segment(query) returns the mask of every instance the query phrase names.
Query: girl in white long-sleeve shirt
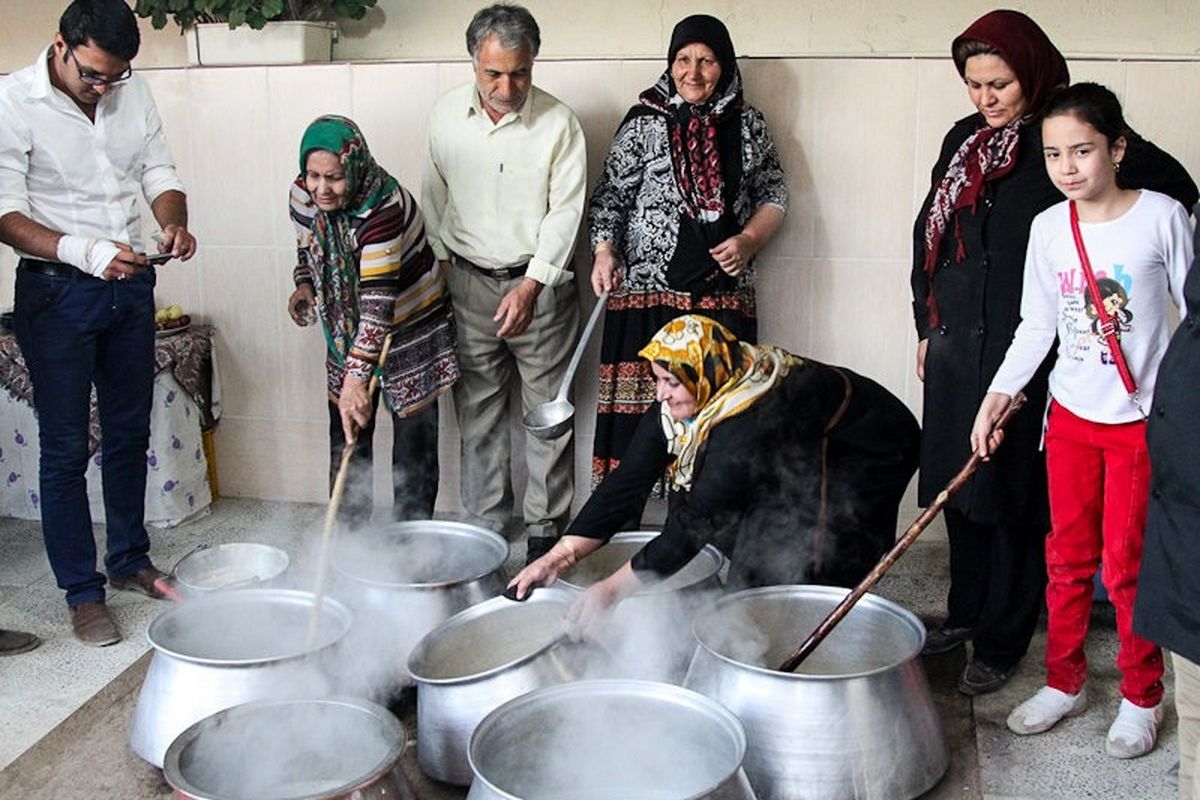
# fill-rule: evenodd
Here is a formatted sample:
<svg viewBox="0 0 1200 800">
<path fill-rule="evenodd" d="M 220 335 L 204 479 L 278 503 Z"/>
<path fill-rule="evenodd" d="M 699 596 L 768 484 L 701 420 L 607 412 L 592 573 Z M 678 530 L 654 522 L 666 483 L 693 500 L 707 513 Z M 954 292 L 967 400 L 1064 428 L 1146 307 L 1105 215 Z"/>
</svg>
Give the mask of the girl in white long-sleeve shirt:
<svg viewBox="0 0 1200 800">
<path fill-rule="evenodd" d="M 1116 177 L 1126 148 L 1124 120 L 1116 97 L 1105 87 L 1083 82 L 1065 90 L 1049 103 L 1042 125 L 1044 155 L 1049 176 L 1068 199 L 1035 217 L 1028 245 L 1021 309 L 1022 321 L 979 410 L 971 438 L 973 450 L 987 457 L 1003 437 L 994 425 L 1011 397 L 1028 382 L 1058 337 L 1059 344 L 1049 382 L 1051 398 L 1045 439 L 1052 529 L 1045 544 L 1048 578 L 1047 685 L 1009 714 L 1008 727 L 1017 734 L 1039 733 L 1085 708 L 1087 666 L 1084 649 L 1096 568 L 1102 563 L 1102 579 L 1117 613 L 1122 703 L 1105 741 L 1108 754 L 1126 759 L 1152 750 L 1162 712 L 1162 656 L 1157 647 L 1132 632 L 1132 608 L 1140 562 L 1149 483 L 1144 416 L 1152 407 L 1155 372 L 1169 341 L 1168 299 L 1183 309 L 1182 285 L 1193 254 L 1187 212 L 1172 198 L 1150 191 L 1121 189 Z M 1104 304 L 1119 332 L 1120 346 L 1138 390 L 1136 400 L 1126 390 L 1094 309 L 1070 224 L 1070 204 L 1077 207 L 1081 233 Z"/>
</svg>

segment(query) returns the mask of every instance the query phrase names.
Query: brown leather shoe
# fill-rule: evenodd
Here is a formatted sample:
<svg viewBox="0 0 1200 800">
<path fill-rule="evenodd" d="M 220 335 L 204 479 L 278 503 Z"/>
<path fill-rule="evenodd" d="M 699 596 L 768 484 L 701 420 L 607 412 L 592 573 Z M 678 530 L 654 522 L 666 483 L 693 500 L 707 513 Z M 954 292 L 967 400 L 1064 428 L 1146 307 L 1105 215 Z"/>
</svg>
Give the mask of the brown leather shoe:
<svg viewBox="0 0 1200 800">
<path fill-rule="evenodd" d="M 34 634 L 18 631 L 0 629 L 0 657 L 15 655 L 33 650 L 41 644 L 41 640 Z"/>
<path fill-rule="evenodd" d="M 70 617 L 75 637 L 80 641 L 90 646 L 101 647 L 115 644 L 121 640 L 121 635 L 105 603 L 101 602 L 85 602 L 70 608 Z"/>
<path fill-rule="evenodd" d="M 123 577 L 110 576 L 108 580 L 110 586 L 116 590 L 133 591 L 154 599 L 175 600 L 179 599 L 171 578 L 152 565 L 144 568 L 131 576 Z"/>
</svg>

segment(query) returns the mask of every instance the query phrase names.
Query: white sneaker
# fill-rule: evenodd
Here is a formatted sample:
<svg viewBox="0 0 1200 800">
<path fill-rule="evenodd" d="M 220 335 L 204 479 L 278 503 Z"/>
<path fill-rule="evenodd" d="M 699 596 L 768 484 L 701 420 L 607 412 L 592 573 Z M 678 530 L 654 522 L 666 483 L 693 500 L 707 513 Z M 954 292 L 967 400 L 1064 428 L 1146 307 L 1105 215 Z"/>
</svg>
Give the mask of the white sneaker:
<svg viewBox="0 0 1200 800">
<path fill-rule="evenodd" d="M 1086 688 L 1081 689 L 1079 693 L 1072 695 L 1045 685 L 1033 696 L 1016 707 L 1007 718 L 1007 727 L 1014 733 L 1021 735 L 1037 734 L 1047 731 L 1065 717 L 1074 716 L 1083 712 L 1087 704 Z"/>
<path fill-rule="evenodd" d="M 1150 708 L 1142 707 L 1122 698 L 1118 714 L 1109 729 L 1106 742 L 1106 751 L 1111 757 L 1124 759 L 1138 757 L 1147 753 L 1155 747 L 1158 726 L 1163 717 L 1163 707 L 1162 703 Z"/>
</svg>

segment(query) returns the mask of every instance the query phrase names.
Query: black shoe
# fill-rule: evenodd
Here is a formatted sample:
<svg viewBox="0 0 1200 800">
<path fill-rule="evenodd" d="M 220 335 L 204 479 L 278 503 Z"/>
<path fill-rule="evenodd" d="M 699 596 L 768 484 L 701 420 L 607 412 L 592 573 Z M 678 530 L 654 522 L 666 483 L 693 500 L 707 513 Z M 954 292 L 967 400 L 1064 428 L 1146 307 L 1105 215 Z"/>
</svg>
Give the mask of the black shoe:
<svg viewBox="0 0 1200 800">
<path fill-rule="evenodd" d="M 960 692 L 969 696 L 975 696 L 992 692 L 1000 688 L 1009 680 L 1010 672 L 1006 670 L 1001 670 L 977 658 L 973 658 L 967 663 L 959 680 L 957 687 Z"/>
<path fill-rule="evenodd" d="M 41 640 L 34 634 L 18 631 L 0 629 L 0 656 L 12 656 L 33 650 L 41 644 Z"/>
<path fill-rule="evenodd" d="M 925 643 L 922 650 L 922 655 L 935 655 L 948 652 L 960 646 L 972 637 L 973 629 L 965 627 L 954 627 L 948 628 L 943 626 L 934 630 L 927 632 Z"/>
<path fill-rule="evenodd" d="M 558 541 L 558 537 L 554 536 L 528 536 L 527 543 L 526 566 L 549 552 Z"/>
</svg>

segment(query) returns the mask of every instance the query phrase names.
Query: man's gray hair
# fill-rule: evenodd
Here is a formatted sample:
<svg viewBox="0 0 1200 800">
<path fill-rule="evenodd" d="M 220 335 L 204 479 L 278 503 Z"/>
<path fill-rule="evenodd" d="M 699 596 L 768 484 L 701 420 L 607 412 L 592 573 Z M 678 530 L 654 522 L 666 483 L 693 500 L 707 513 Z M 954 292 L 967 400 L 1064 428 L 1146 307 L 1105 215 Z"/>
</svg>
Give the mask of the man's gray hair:
<svg viewBox="0 0 1200 800">
<path fill-rule="evenodd" d="M 523 46 L 528 47 L 531 57 L 537 58 L 540 46 L 540 30 L 534 18 L 526 8 L 514 4 L 496 4 L 477 11 L 466 30 L 466 40 L 468 51 L 473 60 L 477 60 L 479 51 L 485 40 L 492 35 L 497 36 L 500 44 L 505 50 L 516 50 Z"/>
</svg>

